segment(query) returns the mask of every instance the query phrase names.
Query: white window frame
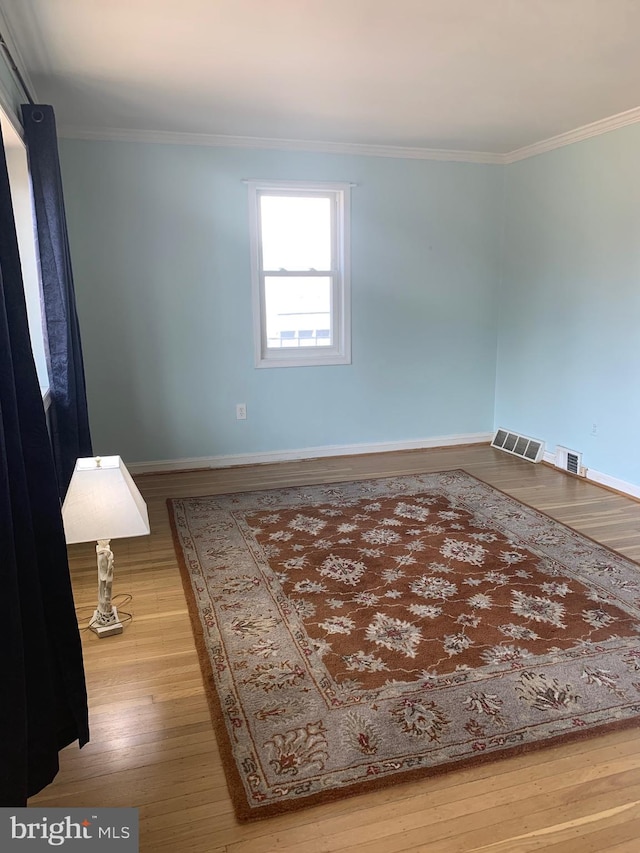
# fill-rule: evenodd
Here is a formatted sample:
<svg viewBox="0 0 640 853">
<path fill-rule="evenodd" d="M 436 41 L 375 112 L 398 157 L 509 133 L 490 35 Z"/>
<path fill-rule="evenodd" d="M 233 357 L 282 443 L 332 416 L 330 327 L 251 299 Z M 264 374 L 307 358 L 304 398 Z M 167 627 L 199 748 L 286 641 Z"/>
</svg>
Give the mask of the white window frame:
<svg viewBox="0 0 640 853">
<path fill-rule="evenodd" d="M 41 301 L 40 265 L 28 159 L 21 126 L 13 124 L 12 115 L 6 108 L 0 98 L 0 122 L 4 139 L 10 190 L 13 208 L 21 267 L 31 345 L 45 410 L 49 408 L 51 402 L 50 381 L 48 370 L 48 348 Z"/>
<path fill-rule="evenodd" d="M 258 368 L 351 364 L 350 273 L 350 183 L 259 180 L 248 180 L 249 196 L 253 317 L 255 364 Z M 259 198 L 261 194 L 304 195 L 314 194 L 330 198 L 332 203 L 332 269 L 328 271 L 269 271 L 263 269 L 262 256 Z M 330 277 L 332 281 L 331 300 L 331 315 L 332 345 L 324 347 L 312 346 L 280 349 L 267 347 L 265 301 L 265 276 L 275 275 L 295 277 L 314 276 Z"/>
</svg>

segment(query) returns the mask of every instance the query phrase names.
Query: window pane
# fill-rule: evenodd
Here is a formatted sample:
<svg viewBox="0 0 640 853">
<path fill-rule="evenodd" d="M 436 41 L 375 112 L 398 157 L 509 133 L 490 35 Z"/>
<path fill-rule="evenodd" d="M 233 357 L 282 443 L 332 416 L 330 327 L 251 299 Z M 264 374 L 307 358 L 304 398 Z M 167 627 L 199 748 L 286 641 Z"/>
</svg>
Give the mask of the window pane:
<svg viewBox="0 0 640 853">
<path fill-rule="evenodd" d="M 284 269 L 293 271 L 315 269 L 320 271 L 331 270 L 331 199 L 321 197 L 297 197 L 261 195 L 260 199 L 263 269 L 272 271 Z"/>
<path fill-rule="evenodd" d="M 30 179 L 25 145 L 15 131 L 5 113 L 0 110 L 0 123 L 5 143 L 7 165 L 23 279 L 31 344 L 38 377 L 43 396 L 50 386 L 46 360 L 46 354 L 42 312 L 40 300 L 40 287 Z"/>
<path fill-rule="evenodd" d="M 332 346 L 331 323 L 331 299 L 332 281 L 330 277 L 323 278 L 267 277 L 265 279 L 265 303 L 267 348 L 288 348 L 324 346 Z"/>
</svg>

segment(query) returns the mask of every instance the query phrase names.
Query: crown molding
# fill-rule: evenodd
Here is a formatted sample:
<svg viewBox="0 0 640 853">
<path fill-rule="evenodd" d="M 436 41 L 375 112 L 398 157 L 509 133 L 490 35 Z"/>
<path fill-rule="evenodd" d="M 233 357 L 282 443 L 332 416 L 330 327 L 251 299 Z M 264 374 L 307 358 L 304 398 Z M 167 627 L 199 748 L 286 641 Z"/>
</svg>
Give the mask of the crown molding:
<svg viewBox="0 0 640 853">
<path fill-rule="evenodd" d="M 118 141 L 162 144 L 255 149 L 270 149 L 332 154 L 443 161 L 500 165 L 504 163 L 504 155 L 486 152 L 350 143 L 338 143 L 318 141 L 175 132 L 112 128 L 96 129 L 61 125 L 58 132 L 60 137 L 93 141 Z"/>
<path fill-rule="evenodd" d="M 23 135 L 23 130 L 21 121 L 16 112 L 13 106 L 13 97 L 11 92 L 0 77 L 0 108 L 8 119 L 11 126 L 15 131 L 18 136 L 22 139 Z"/>
<path fill-rule="evenodd" d="M 92 141 L 117 141 L 160 144 L 273 150 L 426 160 L 498 165 L 507 165 L 621 128 L 640 122 L 640 106 L 561 134 L 506 153 L 365 144 L 224 135 L 114 128 L 90 128 L 65 125 L 58 128 L 59 137 Z"/>
<path fill-rule="evenodd" d="M 30 76 L 13 33 L 12 28 L 2 8 L 0 8 L 0 33 L 2 33 L 8 48 L 31 94 L 37 102 L 37 91 Z M 22 89 L 20 85 L 16 79 L 16 84 Z M 23 92 L 24 96 L 28 93 Z"/>
<path fill-rule="evenodd" d="M 21 91 L 19 85 L 8 65 L 3 51 L 0 48 L 0 62 L 8 71 L 11 76 L 12 82 L 16 87 L 14 92 L 9 84 L 0 77 L 0 107 L 9 121 L 9 122 L 20 138 L 23 136 L 23 131 L 21 118 L 15 108 L 15 92 Z M 0 8 L 0 32 L 3 36 L 10 50 L 12 50 L 14 44 L 2 10 Z"/>
<path fill-rule="evenodd" d="M 541 141 L 515 150 L 503 155 L 503 162 L 507 165 L 581 141 L 633 124 L 640 122 L 640 106 L 623 112 Z"/>
</svg>

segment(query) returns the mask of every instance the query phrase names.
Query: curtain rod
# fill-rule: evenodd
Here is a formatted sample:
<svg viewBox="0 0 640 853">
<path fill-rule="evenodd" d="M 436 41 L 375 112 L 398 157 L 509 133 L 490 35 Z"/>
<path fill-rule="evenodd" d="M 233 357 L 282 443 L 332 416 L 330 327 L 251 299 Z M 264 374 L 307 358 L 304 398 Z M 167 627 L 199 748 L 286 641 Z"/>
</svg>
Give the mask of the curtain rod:
<svg viewBox="0 0 640 853">
<path fill-rule="evenodd" d="M 0 45 L 8 61 L 8 66 L 14 77 L 14 78 L 19 84 L 31 105 L 35 103 L 34 99 L 29 88 L 24 79 L 17 65 L 1 32 L 0 33 Z"/>
</svg>

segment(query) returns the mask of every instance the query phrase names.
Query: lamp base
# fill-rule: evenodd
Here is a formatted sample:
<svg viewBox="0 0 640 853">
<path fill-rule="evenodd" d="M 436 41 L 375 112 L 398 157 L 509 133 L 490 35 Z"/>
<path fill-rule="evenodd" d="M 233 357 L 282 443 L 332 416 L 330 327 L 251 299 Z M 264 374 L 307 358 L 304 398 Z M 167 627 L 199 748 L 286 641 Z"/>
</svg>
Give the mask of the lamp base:
<svg viewBox="0 0 640 853">
<path fill-rule="evenodd" d="M 100 624 L 100 614 L 98 609 L 95 610 L 89 626 L 100 638 L 123 633 L 123 624 L 119 621 L 116 607 L 112 606 L 112 620 L 107 624 Z"/>
</svg>

